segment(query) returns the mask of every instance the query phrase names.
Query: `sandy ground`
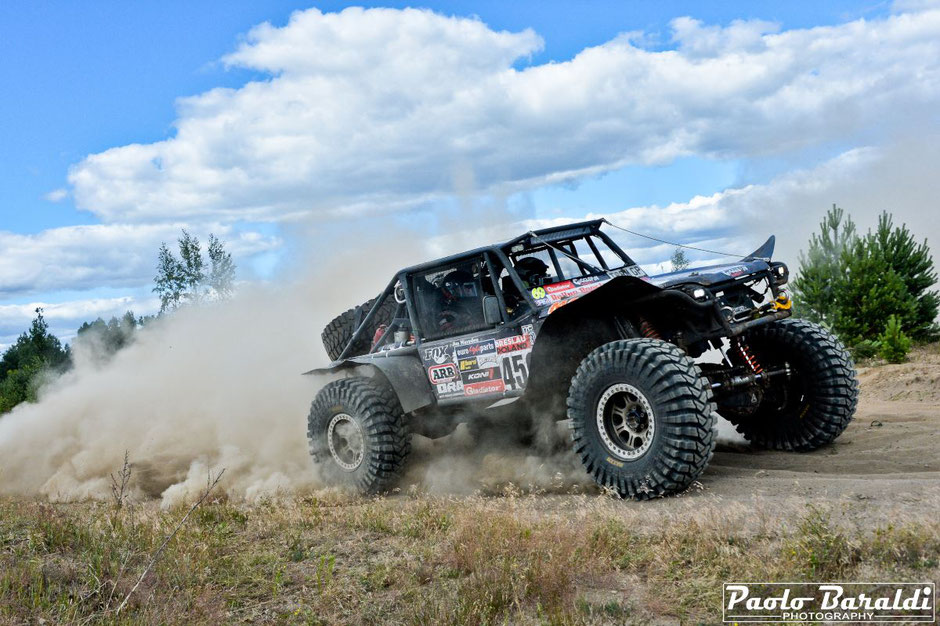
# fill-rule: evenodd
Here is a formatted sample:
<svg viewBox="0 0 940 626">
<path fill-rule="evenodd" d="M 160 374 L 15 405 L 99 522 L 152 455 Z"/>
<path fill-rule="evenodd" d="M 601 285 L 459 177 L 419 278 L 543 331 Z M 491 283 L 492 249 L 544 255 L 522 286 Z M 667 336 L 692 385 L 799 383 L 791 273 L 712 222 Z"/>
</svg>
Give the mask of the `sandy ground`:
<svg viewBox="0 0 940 626">
<path fill-rule="evenodd" d="M 776 452 L 752 448 L 722 419 L 717 453 L 697 485 L 682 495 L 644 503 L 625 502 L 593 496 L 598 492 L 572 454 L 565 452 L 548 459 L 504 451 L 484 456 L 467 451 L 460 455 L 460 441 L 416 442 L 415 461 L 405 478 L 403 491 L 416 484 L 427 490 L 460 494 L 482 491 L 495 496 L 519 488 L 523 493 L 542 492 L 543 498 L 525 498 L 532 512 L 566 515 L 590 507 L 629 507 L 634 514 L 639 506 L 654 519 L 661 515 L 681 517 L 695 509 L 749 515 L 748 511 L 796 521 L 812 505 L 840 512 L 847 524 L 879 525 L 904 517 L 933 517 L 940 508 L 940 348 L 919 349 L 908 363 L 897 365 L 874 364 L 858 368 L 862 392 L 855 420 L 834 444 L 809 453 Z"/>
<path fill-rule="evenodd" d="M 921 351 L 907 364 L 860 368 L 861 397 L 855 419 L 834 444 L 810 453 L 789 453 L 753 450 L 746 444 L 720 444 L 711 465 L 701 479 L 707 493 L 727 498 L 742 498 L 748 494 L 773 499 L 793 495 L 825 500 L 855 499 L 886 508 L 897 506 L 910 510 L 936 505 L 940 492 L 940 355 Z"/>
</svg>

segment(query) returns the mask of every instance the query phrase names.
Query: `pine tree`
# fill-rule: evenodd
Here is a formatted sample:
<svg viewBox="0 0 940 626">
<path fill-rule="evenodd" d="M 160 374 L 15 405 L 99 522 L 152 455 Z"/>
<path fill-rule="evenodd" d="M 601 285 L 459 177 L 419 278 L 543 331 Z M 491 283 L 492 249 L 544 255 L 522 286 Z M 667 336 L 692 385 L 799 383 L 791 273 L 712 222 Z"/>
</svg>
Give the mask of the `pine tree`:
<svg viewBox="0 0 940 626">
<path fill-rule="evenodd" d="M 892 315 L 896 316 L 906 328 L 916 316 L 916 301 L 909 292 L 904 282 L 879 251 L 876 243 L 868 237 L 855 241 L 842 255 L 839 269 L 841 276 L 832 291 L 832 302 L 828 320 L 836 334 L 851 347 L 865 340 L 877 340 L 884 328 L 885 320 Z"/>
<path fill-rule="evenodd" d="M 895 229 L 890 213 L 884 212 L 879 216 L 877 228 L 862 237 L 857 237 L 851 217 L 834 205 L 820 225 L 820 233 L 813 235 L 806 255 L 801 254 L 799 275 L 793 282 L 797 313 L 831 327 L 846 344 L 867 350 L 881 339 L 887 318 L 894 316 L 901 329 L 916 339 L 927 340 L 939 336 L 936 320 L 940 299 L 930 288 L 936 283 L 937 277 L 926 240 L 919 246 L 905 225 Z"/>
<path fill-rule="evenodd" d="M 882 357 L 887 361 L 891 363 L 900 363 L 905 361 L 911 346 L 911 341 L 902 330 L 900 321 L 897 316 L 891 315 L 888 319 L 886 327 L 880 341 L 880 352 Z"/>
<path fill-rule="evenodd" d="M 70 351 L 68 346 L 63 346 L 59 339 L 50 333 L 41 308 L 36 308 L 36 317 L 31 324 L 30 329 L 19 336 L 16 342 L 5 351 L 0 361 L 0 413 L 8 411 L 23 401 L 35 401 L 42 372 L 46 370 L 61 371 L 67 368 L 70 362 Z"/>
<path fill-rule="evenodd" d="M 907 290 L 915 301 L 915 309 L 912 315 L 902 320 L 903 327 L 913 338 L 921 340 L 934 340 L 938 338 L 937 315 L 940 308 L 940 295 L 929 289 L 938 281 L 926 239 L 918 246 L 905 224 L 898 228 L 894 228 L 891 214 L 884 212 L 879 217 L 877 229 L 866 237 L 872 252 L 881 256 L 884 263 L 892 268 L 895 273 L 904 283 Z"/>
<path fill-rule="evenodd" d="M 806 254 L 800 253 L 799 259 L 800 265 L 799 275 L 792 281 L 793 295 L 796 302 L 795 311 L 802 317 L 831 326 L 837 316 L 837 307 L 834 295 L 839 291 L 845 276 L 842 266 L 844 252 L 852 247 L 857 239 L 855 225 L 850 216 L 834 204 L 820 223 L 820 233 L 813 234 Z"/>
</svg>

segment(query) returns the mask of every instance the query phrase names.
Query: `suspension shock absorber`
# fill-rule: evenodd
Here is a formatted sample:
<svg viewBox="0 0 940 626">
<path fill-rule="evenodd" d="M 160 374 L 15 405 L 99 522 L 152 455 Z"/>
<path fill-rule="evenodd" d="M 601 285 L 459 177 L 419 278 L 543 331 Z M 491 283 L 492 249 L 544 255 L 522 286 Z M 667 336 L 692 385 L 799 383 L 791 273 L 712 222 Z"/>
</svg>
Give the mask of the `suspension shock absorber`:
<svg viewBox="0 0 940 626">
<path fill-rule="evenodd" d="M 760 363 L 756 357 L 752 352 L 746 342 L 742 337 L 739 336 L 734 338 L 733 345 L 737 353 L 749 366 L 753 373 L 758 374 L 762 373 L 763 369 Z"/>
<path fill-rule="evenodd" d="M 640 317 L 640 321 L 639 330 L 643 337 L 652 339 L 656 339 L 661 340 L 662 338 L 659 332 L 644 318 Z"/>
</svg>

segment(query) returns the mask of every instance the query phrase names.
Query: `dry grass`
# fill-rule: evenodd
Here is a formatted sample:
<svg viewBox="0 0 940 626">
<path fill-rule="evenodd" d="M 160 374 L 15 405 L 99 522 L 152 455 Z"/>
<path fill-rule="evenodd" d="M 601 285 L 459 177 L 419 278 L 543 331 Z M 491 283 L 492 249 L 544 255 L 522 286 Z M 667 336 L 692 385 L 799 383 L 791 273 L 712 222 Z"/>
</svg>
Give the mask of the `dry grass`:
<svg viewBox="0 0 940 626">
<path fill-rule="evenodd" d="M 689 514 L 659 514 L 652 507 L 620 505 L 601 497 L 585 498 L 578 515 L 538 512 L 538 497 L 437 499 L 421 496 L 366 500 L 325 491 L 315 496 L 237 506 L 222 499 L 204 503 L 178 532 L 120 615 L 115 611 L 184 511 L 161 511 L 152 503 L 117 506 L 100 503 L 55 504 L 9 499 L 0 500 L 0 623 L 200 623 L 241 622 L 462 624 L 533 623 L 647 623 L 651 621 L 720 622 L 721 582 L 730 580 L 939 579 L 940 521 L 912 520 L 899 525 L 861 528 L 846 524 L 839 512 L 809 507 L 791 524 L 781 524 L 766 512 L 740 511 L 708 504 Z"/>
</svg>

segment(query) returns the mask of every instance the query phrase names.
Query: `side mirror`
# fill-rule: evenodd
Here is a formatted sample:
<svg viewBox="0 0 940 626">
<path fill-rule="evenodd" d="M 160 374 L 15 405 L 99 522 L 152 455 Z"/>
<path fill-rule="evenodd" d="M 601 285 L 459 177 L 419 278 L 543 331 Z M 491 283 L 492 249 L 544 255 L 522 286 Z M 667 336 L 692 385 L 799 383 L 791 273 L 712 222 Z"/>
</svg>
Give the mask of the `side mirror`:
<svg viewBox="0 0 940 626">
<path fill-rule="evenodd" d="M 483 310 L 485 323 L 491 326 L 502 322 L 502 315 L 498 299 L 496 296 L 484 296 L 483 301 Z"/>
</svg>

